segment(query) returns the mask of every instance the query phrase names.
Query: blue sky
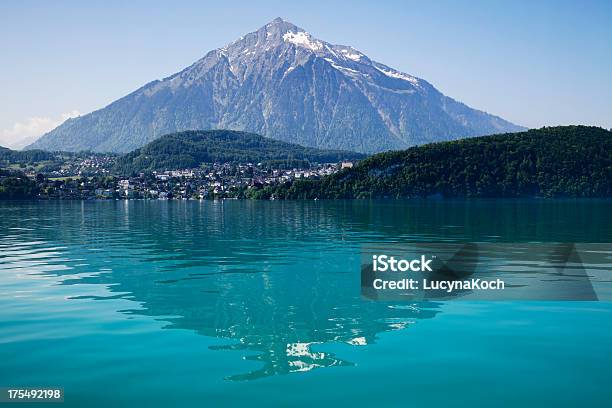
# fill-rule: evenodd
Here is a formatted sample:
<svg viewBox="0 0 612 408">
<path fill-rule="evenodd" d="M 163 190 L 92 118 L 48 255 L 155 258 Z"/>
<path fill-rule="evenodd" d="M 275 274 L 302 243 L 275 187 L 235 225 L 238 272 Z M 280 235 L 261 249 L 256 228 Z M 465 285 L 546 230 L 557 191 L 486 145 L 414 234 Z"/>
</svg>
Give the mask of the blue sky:
<svg viewBox="0 0 612 408">
<path fill-rule="evenodd" d="M 467 104 L 528 127 L 575 123 L 596 125 L 612 128 L 612 2 L 608 1 L 368 1 L 227 1 L 204 2 L 106 1 L 93 5 L 69 1 L 26 1 L 0 3 L 0 72 L 2 95 L 0 99 L 0 143 L 41 132 L 78 112 L 83 114 L 102 107 L 152 80 L 165 77 L 189 65 L 210 50 L 224 45 L 280 16 L 326 41 L 353 46 L 378 61 L 427 80 L 444 93 Z"/>
</svg>

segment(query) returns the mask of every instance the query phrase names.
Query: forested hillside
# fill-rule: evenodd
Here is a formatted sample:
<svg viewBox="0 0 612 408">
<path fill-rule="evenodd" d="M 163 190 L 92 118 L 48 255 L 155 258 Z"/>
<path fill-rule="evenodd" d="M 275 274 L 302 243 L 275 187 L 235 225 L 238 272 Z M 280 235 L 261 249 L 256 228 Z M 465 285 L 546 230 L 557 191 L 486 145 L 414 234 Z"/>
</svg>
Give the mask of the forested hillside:
<svg viewBox="0 0 612 408">
<path fill-rule="evenodd" d="M 164 136 L 138 149 L 119 158 L 115 169 L 117 173 L 126 174 L 145 171 L 194 168 L 203 163 L 257 163 L 262 162 L 281 167 L 303 166 L 309 162 L 325 163 L 359 159 L 366 155 L 353 152 L 309 148 L 264 137 L 256 134 L 225 130 L 210 130 L 208 131 L 188 131 L 175 133 Z"/>
<path fill-rule="evenodd" d="M 46 151 L 40 150 L 34 150 L 18 151 L 3 147 L 0 147 L 0 166 L 9 164 L 20 163 L 33 163 L 48 160 L 52 160 L 56 157 L 54 154 Z"/>
<path fill-rule="evenodd" d="M 319 180 L 301 180 L 276 187 L 265 188 L 251 192 L 251 196 L 257 198 L 271 197 L 296 199 L 329 198 L 373 198 L 440 197 L 612 197 L 612 132 L 598 127 L 574 126 L 544 128 L 518 133 L 504 134 L 431 144 L 400 151 L 388 152 L 374 155 L 362 161 L 352 169 L 347 169 Z"/>
</svg>

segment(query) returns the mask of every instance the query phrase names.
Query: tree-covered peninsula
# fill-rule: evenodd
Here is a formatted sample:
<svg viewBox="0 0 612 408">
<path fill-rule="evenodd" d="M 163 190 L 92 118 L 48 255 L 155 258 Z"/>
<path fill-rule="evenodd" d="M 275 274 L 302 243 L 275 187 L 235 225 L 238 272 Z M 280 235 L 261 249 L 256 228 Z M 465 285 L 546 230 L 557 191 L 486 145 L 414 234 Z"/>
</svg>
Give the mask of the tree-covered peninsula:
<svg viewBox="0 0 612 408">
<path fill-rule="evenodd" d="M 300 180 L 250 191 L 248 195 L 255 198 L 304 199 L 398 198 L 413 197 L 612 197 L 612 132 L 598 127 L 574 126 L 541 128 L 518 133 L 503 134 L 430 144 L 399 151 L 386 152 L 374 155 L 360 162 L 353 168 L 345 169 L 319 180 Z"/>
</svg>

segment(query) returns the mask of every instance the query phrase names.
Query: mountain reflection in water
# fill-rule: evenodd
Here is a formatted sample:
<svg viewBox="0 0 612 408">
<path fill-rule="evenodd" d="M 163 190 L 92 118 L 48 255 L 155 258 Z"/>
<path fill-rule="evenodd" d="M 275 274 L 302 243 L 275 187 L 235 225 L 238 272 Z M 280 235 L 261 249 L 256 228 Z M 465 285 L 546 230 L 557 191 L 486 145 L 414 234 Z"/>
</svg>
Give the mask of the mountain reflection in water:
<svg viewBox="0 0 612 408">
<path fill-rule="evenodd" d="M 359 267 L 359 246 L 363 243 L 494 241 L 522 241 L 566 238 L 570 241 L 609 239 L 605 223 L 588 221 L 590 217 L 601 217 L 607 206 L 597 201 L 576 211 L 572 202 L 483 201 L 417 201 L 257 202 L 247 201 L 201 202 L 48 202 L 2 207 L 5 216 L 0 222 L 0 230 L 8 232 L 0 238 L 0 248 L 10 255 L 0 257 L 0 268 L 57 277 L 61 285 L 102 285 L 109 293 L 103 296 L 83 293 L 70 298 L 100 300 L 122 298 L 134 302 L 134 307 L 119 311 L 127 315 L 138 314 L 166 322 L 163 329 L 186 329 L 208 337 L 223 339 L 215 350 L 247 350 L 247 358 L 261 363 L 260 369 L 228 377 L 235 380 L 247 380 L 323 367 L 353 365 L 339 356 L 318 349 L 323 345 L 334 342 L 364 347 L 375 342 L 380 333 L 403 329 L 421 319 L 433 318 L 440 312 L 438 303 L 403 304 L 363 300 L 360 294 Z"/>
</svg>

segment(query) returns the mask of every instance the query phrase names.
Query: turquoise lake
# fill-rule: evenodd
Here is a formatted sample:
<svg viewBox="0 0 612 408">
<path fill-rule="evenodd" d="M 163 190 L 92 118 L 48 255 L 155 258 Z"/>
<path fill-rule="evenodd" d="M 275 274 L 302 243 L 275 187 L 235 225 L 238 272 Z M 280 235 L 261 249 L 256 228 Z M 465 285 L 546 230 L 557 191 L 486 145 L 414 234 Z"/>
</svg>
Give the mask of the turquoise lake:
<svg viewBox="0 0 612 408">
<path fill-rule="evenodd" d="M 38 386 L 65 388 L 65 406 L 353 406 L 505 406 L 608 407 L 612 404 L 612 302 L 533 302 L 463 301 L 400 303 L 364 300 L 360 294 L 360 245 L 367 243 L 438 242 L 612 242 L 612 200 L 464 200 L 263 202 L 228 200 L 224 201 L 73 201 L 0 203 L 0 387 Z"/>
</svg>

